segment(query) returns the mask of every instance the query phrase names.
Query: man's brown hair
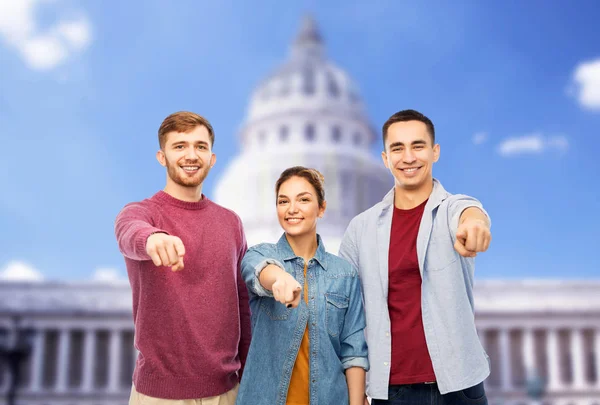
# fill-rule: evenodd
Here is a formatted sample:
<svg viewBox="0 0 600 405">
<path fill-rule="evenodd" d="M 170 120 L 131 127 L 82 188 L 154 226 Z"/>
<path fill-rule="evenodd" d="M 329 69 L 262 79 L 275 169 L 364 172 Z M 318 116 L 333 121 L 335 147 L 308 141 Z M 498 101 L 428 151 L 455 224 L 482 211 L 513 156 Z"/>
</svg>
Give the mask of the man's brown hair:
<svg viewBox="0 0 600 405">
<path fill-rule="evenodd" d="M 203 126 L 208 130 L 210 139 L 211 149 L 214 144 L 214 131 L 212 126 L 207 119 L 195 113 L 186 111 L 180 111 L 172 114 L 165 118 L 160 127 L 158 133 L 158 137 L 160 148 L 164 148 L 166 141 L 166 135 L 170 132 L 181 132 L 186 133 L 192 131 L 198 126 Z"/>
</svg>

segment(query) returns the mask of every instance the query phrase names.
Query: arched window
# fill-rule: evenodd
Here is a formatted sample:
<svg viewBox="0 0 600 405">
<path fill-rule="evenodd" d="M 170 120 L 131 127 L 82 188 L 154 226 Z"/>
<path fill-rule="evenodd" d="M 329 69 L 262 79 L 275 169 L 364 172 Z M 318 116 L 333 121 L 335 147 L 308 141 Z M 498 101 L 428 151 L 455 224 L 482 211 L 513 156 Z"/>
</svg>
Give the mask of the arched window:
<svg viewBox="0 0 600 405">
<path fill-rule="evenodd" d="M 341 130 L 339 126 L 334 126 L 332 129 L 332 134 L 331 132 L 332 140 L 335 143 L 339 143 L 341 140 Z"/>
<path fill-rule="evenodd" d="M 289 131 L 288 127 L 284 125 L 283 127 L 282 125 L 279 131 L 279 135 L 280 141 L 284 142 L 288 140 L 289 136 Z"/>
<path fill-rule="evenodd" d="M 327 72 L 326 78 L 327 88 L 328 93 L 331 97 L 336 98 L 339 96 L 339 88 L 338 84 L 335 79 L 334 75 L 331 72 Z"/>
<path fill-rule="evenodd" d="M 308 141 L 312 141 L 311 142 L 315 140 L 315 128 L 313 124 L 307 124 L 305 127 L 305 137 Z"/>
<path fill-rule="evenodd" d="M 311 95 L 315 93 L 315 74 L 313 69 L 309 67 L 308 67 L 303 70 L 303 78 L 302 87 L 303 93 L 307 95 Z"/>
</svg>

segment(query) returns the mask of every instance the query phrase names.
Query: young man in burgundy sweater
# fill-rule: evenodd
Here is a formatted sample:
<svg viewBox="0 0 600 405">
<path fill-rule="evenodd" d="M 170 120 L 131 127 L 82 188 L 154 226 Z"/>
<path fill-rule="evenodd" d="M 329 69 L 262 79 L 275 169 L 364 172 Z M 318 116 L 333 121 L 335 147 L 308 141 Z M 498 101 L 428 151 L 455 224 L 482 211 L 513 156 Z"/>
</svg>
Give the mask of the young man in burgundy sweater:
<svg viewBox="0 0 600 405">
<path fill-rule="evenodd" d="M 124 256 L 133 295 L 133 316 L 135 327 L 135 347 L 139 350 L 129 405 L 164 404 L 193 405 L 199 402 L 205 405 L 233 405 L 250 343 L 250 316 L 247 291 L 240 273 L 240 264 L 247 247 L 241 221 L 235 213 L 212 202 L 202 194 L 202 183 L 217 160 L 212 148 L 214 141 L 213 128 L 205 118 L 190 112 L 178 112 L 167 117 L 160 126 L 158 134 L 160 149 L 155 157 L 167 169 L 166 187 L 148 199 L 126 205 L 116 219 L 115 231 L 119 247 Z"/>
</svg>

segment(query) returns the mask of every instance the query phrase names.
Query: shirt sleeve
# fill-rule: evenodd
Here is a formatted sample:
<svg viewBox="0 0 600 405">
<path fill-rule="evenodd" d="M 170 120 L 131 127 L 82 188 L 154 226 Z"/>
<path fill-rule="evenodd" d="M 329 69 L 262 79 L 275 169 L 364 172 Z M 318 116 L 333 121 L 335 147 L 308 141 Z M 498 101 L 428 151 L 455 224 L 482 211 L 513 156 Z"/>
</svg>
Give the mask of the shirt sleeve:
<svg viewBox="0 0 600 405">
<path fill-rule="evenodd" d="M 260 283 L 259 278 L 260 274 L 265 267 L 270 264 L 276 265 L 285 271 L 285 268 L 283 264 L 274 258 L 266 256 L 261 250 L 260 244 L 249 249 L 242 261 L 242 274 L 245 282 L 250 292 L 258 296 L 272 297 L 273 296 L 272 292 L 264 288 Z"/>
<path fill-rule="evenodd" d="M 344 370 L 353 367 L 360 367 L 368 371 L 369 365 L 366 339 L 364 331 L 366 324 L 361 286 L 358 276 L 353 276 L 347 312 L 344 320 L 344 324 L 340 335 L 341 347 L 341 352 L 340 359 Z"/>
<path fill-rule="evenodd" d="M 449 224 L 451 232 L 452 237 L 455 238 L 456 233 L 459 223 L 460 217 L 464 211 L 468 208 L 473 207 L 479 208 L 488 218 L 491 228 L 491 219 L 489 215 L 482 205 L 480 201 L 472 197 L 464 195 L 452 195 L 448 203 L 448 217 L 450 222 Z"/>
<path fill-rule="evenodd" d="M 148 209 L 140 203 L 132 203 L 124 207 L 115 220 L 115 233 L 119 249 L 124 256 L 133 260 L 150 260 L 150 256 L 146 252 L 146 243 L 149 236 L 155 233 L 169 233 L 152 225 L 153 221 L 152 216 Z"/>
<path fill-rule="evenodd" d="M 238 349 L 238 353 L 241 365 L 239 373 L 239 378 L 241 379 L 249 350 L 251 338 L 251 315 L 249 305 L 248 292 L 241 273 L 242 260 L 247 250 L 247 245 L 243 229 L 240 220 L 241 236 L 242 242 L 237 264 L 237 281 L 241 334 Z"/>
<path fill-rule="evenodd" d="M 354 268 L 359 269 L 359 255 L 357 246 L 356 231 L 355 233 L 356 225 L 356 218 L 351 221 L 346 230 L 342 239 L 338 253 L 337 255 L 351 263 Z"/>
</svg>

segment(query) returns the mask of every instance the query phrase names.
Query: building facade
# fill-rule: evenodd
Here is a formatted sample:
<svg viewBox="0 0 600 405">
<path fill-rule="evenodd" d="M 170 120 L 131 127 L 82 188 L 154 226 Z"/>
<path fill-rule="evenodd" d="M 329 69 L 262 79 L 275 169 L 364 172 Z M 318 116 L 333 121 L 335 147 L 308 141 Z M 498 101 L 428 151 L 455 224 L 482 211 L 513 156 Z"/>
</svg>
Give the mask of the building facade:
<svg viewBox="0 0 600 405">
<path fill-rule="evenodd" d="M 276 217 L 274 184 L 284 168 L 299 165 L 316 168 L 324 175 L 327 210 L 317 229 L 329 251 L 337 252 L 344 230 L 352 217 L 380 201 L 393 184 L 393 178 L 379 159 L 375 159 L 369 152 L 371 145 L 380 139 L 370 123 L 356 85 L 348 75 L 327 58 L 322 38 L 313 20 L 307 16 L 303 21 L 285 62 L 257 86 L 251 97 L 247 114 L 239 130 L 240 154 L 234 158 L 217 184 L 215 191 L 216 202 L 235 211 L 243 221 L 249 245 L 265 242 L 276 242 L 282 233 Z"/>
<path fill-rule="evenodd" d="M 216 187 L 216 201 L 236 211 L 244 222 L 249 244 L 276 240 L 282 232 L 276 219 L 274 184 L 281 171 L 294 164 L 318 168 L 325 175 L 327 212 L 318 229 L 329 250 L 336 252 L 344 230 L 352 217 L 380 200 L 394 183 L 381 162 L 370 155 L 369 148 L 379 137 L 370 124 L 356 86 L 347 74 L 327 59 L 322 39 L 314 22 L 307 17 L 292 45 L 288 59 L 259 85 L 252 96 L 248 112 L 239 132 L 241 152 L 231 163 Z M 4 404 L 14 373 L 18 371 L 16 396 L 20 405 L 125 405 L 128 401 L 135 358 L 130 290 L 128 284 L 0 283 L 0 358 L 4 361 L 0 369 L 0 405 Z M 483 344 L 491 359 L 492 372 L 486 383 L 490 404 L 522 405 L 535 403 L 531 396 L 537 385 L 544 392 L 540 402 L 550 405 L 600 405 L 600 282 L 521 281 L 477 281 L 475 289 L 476 323 Z M 16 366 L 11 372 L 11 358 Z"/>
<path fill-rule="evenodd" d="M 30 345 L 32 350 L 27 358 L 21 360 L 17 394 L 20 405 L 125 405 L 128 399 L 136 353 L 133 347 L 133 328 L 131 316 L 131 298 L 129 285 L 31 283 L 1 283 L 0 288 L 0 348 L 14 347 L 16 343 Z M 521 405 L 535 403 L 527 394 L 531 379 L 536 375 L 542 378 L 544 394 L 542 403 L 550 405 L 600 405 L 600 282 L 556 282 L 533 280 L 529 281 L 478 281 L 475 288 L 476 324 L 483 344 L 491 359 L 492 372 L 485 384 L 491 404 Z M 10 384 L 10 374 L 6 365 L 0 373 L 0 397 L 5 396 Z"/>
</svg>

